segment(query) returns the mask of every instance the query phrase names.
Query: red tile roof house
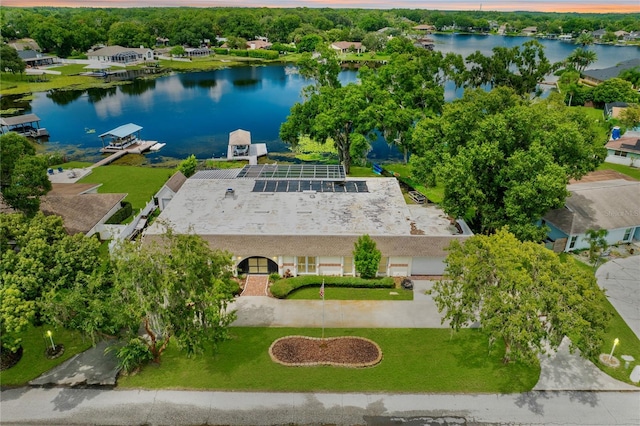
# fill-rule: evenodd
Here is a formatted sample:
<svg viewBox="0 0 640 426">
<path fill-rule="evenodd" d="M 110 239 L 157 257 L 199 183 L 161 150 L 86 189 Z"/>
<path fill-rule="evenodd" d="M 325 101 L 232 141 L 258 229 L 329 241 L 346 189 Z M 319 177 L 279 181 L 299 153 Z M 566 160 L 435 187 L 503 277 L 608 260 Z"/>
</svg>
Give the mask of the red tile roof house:
<svg viewBox="0 0 640 426">
<path fill-rule="evenodd" d="M 640 132 L 634 131 L 627 131 L 621 138 L 611 140 L 604 146 L 607 150 L 607 157 L 605 158 L 605 162 L 625 165 L 635 167 L 640 167 Z"/>
<path fill-rule="evenodd" d="M 366 48 L 360 42 L 338 41 L 340 42 L 335 42 L 331 44 L 331 48 L 337 51 L 338 53 L 343 54 L 349 53 L 352 49 L 356 53 L 361 53 L 365 52 Z"/>
</svg>

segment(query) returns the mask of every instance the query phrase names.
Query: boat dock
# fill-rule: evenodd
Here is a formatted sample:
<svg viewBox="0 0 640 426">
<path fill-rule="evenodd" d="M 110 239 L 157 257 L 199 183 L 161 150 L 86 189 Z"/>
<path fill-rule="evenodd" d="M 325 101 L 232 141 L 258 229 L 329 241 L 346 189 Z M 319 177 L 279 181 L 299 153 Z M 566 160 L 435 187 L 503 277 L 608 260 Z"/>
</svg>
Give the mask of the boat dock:
<svg viewBox="0 0 640 426">
<path fill-rule="evenodd" d="M 229 134 L 229 141 L 227 153 L 227 160 L 248 160 L 250 165 L 257 165 L 258 157 L 267 155 L 267 149 L 266 144 L 262 143 L 254 144 L 251 143 L 251 136 L 250 132 L 241 129 L 237 129 Z"/>
</svg>

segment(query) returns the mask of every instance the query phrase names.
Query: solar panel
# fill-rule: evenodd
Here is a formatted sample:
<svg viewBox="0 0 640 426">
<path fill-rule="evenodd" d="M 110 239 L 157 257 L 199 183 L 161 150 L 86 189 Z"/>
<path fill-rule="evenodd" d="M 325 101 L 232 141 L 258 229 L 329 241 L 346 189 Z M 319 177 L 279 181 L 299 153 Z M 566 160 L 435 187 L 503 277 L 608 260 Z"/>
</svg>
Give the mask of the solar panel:
<svg viewBox="0 0 640 426">
<path fill-rule="evenodd" d="M 247 165 L 238 173 L 237 178 L 244 178 L 273 179 L 286 179 L 333 180 L 340 181 L 345 179 L 346 175 L 344 171 L 344 167 L 340 165 L 314 165 L 310 164 L 284 165 L 276 165 L 271 164 L 267 165 Z"/>
<path fill-rule="evenodd" d="M 306 191 L 323 192 L 351 193 L 368 192 L 368 187 L 365 181 L 345 181 L 317 180 L 256 180 L 254 184 L 253 192 L 302 192 Z"/>
</svg>

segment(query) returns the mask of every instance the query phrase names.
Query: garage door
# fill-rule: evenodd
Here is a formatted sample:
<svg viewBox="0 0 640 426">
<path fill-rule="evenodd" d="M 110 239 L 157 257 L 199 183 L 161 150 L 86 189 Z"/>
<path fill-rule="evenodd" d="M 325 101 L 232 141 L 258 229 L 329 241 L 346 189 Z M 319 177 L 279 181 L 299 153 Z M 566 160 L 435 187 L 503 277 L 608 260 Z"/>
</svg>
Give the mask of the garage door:
<svg viewBox="0 0 640 426">
<path fill-rule="evenodd" d="M 412 275 L 443 275 L 445 266 L 444 259 L 445 258 L 443 258 L 414 257 L 412 261 L 412 265 L 411 272 Z"/>
</svg>

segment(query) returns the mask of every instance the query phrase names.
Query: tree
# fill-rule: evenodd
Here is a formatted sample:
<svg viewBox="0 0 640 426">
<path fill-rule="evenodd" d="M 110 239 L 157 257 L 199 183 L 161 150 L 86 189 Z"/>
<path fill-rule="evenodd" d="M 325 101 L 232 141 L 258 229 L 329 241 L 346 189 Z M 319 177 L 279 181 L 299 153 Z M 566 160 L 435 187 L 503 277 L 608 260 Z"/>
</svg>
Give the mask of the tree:
<svg viewBox="0 0 640 426">
<path fill-rule="evenodd" d="M 379 266 L 381 258 L 381 253 L 377 248 L 375 241 L 371 239 L 369 235 L 366 234 L 358 238 L 358 239 L 354 246 L 354 250 L 353 252 L 355 268 L 362 278 L 368 279 L 373 278 L 376 276 Z"/>
<path fill-rule="evenodd" d="M 488 334 L 492 348 L 501 340 L 504 344 L 504 363 L 520 361 L 532 364 L 536 363 L 538 355 L 545 354 L 548 348 L 557 349 L 565 335 L 571 339 L 571 349 L 578 348 L 584 357 L 591 358 L 598 354 L 604 332 L 610 316 L 602 306 L 603 297 L 596 284 L 594 275 L 581 270 L 571 257 L 562 262 L 556 254 L 537 243 L 519 241 L 505 228 L 490 236 L 476 235 L 466 240 L 464 244 L 455 241 L 450 245 L 446 263 L 446 279 L 436 282 L 431 290 L 440 313 L 444 311 L 443 322 L 448 321 L 455 331 L 479 321 L 483 333 Z"/>
<path fill-rule="evenodd" d="M 26 68 L 26 64 L 19 56 L 17 51 L 13 48 L 7 45 L 3 45 L 0 49 L 0 71 L 7 71 L 13 74 L 19 73 L 20 74 L 24 73 Z"/>
<path fill-rule="evenodd" d="M 640 88 L 640 67 L 634 67 L 634 68 L 623 70 L 617 77 L 630 82 L 631 82 L 634 88 Z"/>
<path fill-rule="evenodd" d="M 47 163 L 44 157 L 35 155 L 35 149 L 26 137 L 21 136 L 14 132 L 8 132 L 0 137 L 0 152 L 2 160 L 0 166 L 0 190 L 6 203 L 12 207 L 32 217 L 38 210 L 40 204 L 39 197 L 46 194 L 52 187 L 47 175 Z"/>
<path fill-rule="evenodd" d="M 180 163 L 177 169 L 188 178 L 192 176 L 195 172 L 198 164 L 195 155 L 192 154 Z"/>
<path fill-rule="evenodd" d="M 494 47 L 492 56 L 488 57 L 477 51 L 466 58 L 468 69 L 464 73 L 468 87 L 478 88 L 488 84 L 490 88 L 501 86 L 511 87 L 518 94 L 522 96 L 527 95 L 535 91 L 539 83 L 543 81 L 544 77 L 556 69 L 557 65 L 549 62 L 544 53 L 544 46 L 536 40 L 532 40 L 511 48 Z"/>
<path fill-rule="evenodd" d="M 586 68 L 597 60 L 597 56 L 596 52 L 583 47 L 579 47 L 574 50 L 567 58 L 565 61 L 567 65 L 568 65 L 580 73 L 582 73 Z"/>
<path fill-rule="evenodd" d="M 302 53 L 307 52 L 315 52 L 316 48 L 322 41 L 321 35 L 313 34 L 310 34 L 303 36 L 297 44 L 297 48 L 298 52 Z"/>
<path fill-rule="evenodd" d="M 490 234 L 506 225 L 519 239 L 540 241 L 547 232 L 534 224 L 549 210 L 562 207 L 567 194 L 566 185 L 569 177 L 578 178 L 597 167 L 604 157 L 603 141 L 599 141 L 594 126 L 582 112 L 571 110 L 555 97 L 542 101 L 533 102 L 523 99 L 507 88 L 499 88 L 488 92 L 481 90 L 465 91 L 463 98 L 445 105 L 441 116 L 422 119 L 413 131 L 414 155 L 412 159 L 414 175 L 432 181 L 436 176 L 444 185 L 444 196 L 441 206 L 449 216 L 466 218 L 475 232 Z"/>
<path fill-rule="evenodd" d="M 387 39 L 386 35 L 375 32 L 371 32 L 366 34 L 362 41 L 362 43 L 369 52 L 377 52 L 382 51 L 385 47 Z"/>
<path fill-rule="evenodd" d="M 586 238 L 589 244 L 589 261 L 593 264 L 594 268 L 596 267 L 601 253 L 607 249 L 608 245 L 606 238 L 609 232 L 605 229 L 589 229 L 585 231 Z"/>
<path fill-rule="evenodd" d="M 620 114 L 620 122 L 628 128 L 633 128 L 640 125 L 640 105 L 636 104 L 632 104 L 627 107 L 623 109 Z"/>
<path fill-rule="evenodd" d="M 215 345 L 228 338 L 227 328 L 235 319 L 235 312 L 227 309 L 238 287 L 231 274 L 232 261 L 229 253 L 211 249 L 203 239 L 193 234 L 176 234 L 170 228 L 159 243 L 123 242 L 112 254 L 112 265 L 115 301 L 120 308 L 121 320 L 131 337 L 136 336 L 141 323 L 148 337 L 146 341 L 155 362 L 159 361 L 170 340 L 174 339 L 178 347 L 189 354 L 201 353 L 207 343 Z"/>
<path fill-rule="evenodd" d="M 31 322 L 35 314 L 35 303 L 24 299 L 21 291 L 14 285 L 6 285 L 3 281 L 0 286 L 0 350 L 14 353 L 20 348 L 22 339 L 21 340 L 20 335 Z"/>
<path fill-rule="evenodd" d="M 584 48 L 586 46 L 592 45 L 594 42 L 594 37 L 589 33 L 582 33 L 576 38 L 575 43 L 580 45 Z"/>
<path fill-rule="evenodd" d="M 169 52 L 172 57 L 181 57 L 185 55 L 186 51 L 183 46 L 178 45 L 171 48 L 170 52 Z"/>
<path fill-rule="evenodd" d="M 631 82 L 618 78 L 612 78 L 601 83 L 593 89 L 592 93 L 594 102 L 600 105 L 613 102 L 636 102 L 639 100 L 640 96 L 633 88 Z"/>
</svg>

